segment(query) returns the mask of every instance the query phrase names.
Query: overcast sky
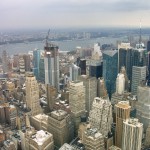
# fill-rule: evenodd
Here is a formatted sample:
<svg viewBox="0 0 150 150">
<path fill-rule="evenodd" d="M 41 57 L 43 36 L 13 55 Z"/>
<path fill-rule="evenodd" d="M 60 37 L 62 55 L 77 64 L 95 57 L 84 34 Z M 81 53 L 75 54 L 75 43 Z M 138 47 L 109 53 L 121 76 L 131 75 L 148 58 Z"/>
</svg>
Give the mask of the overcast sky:
<svg viewBox="0 0 150 150">
<path fill-rule="evenodd" d="M 143 26 L 150 26 L 150 0 L 1 0 L 0 5 L 0 30 L 5 29 L 10 29 L 33 28 L 46 28 L 53 27 L 51 28 L 76 27 L 95 27 L 116 26 L 122 26 L 131 28 L 135 26 L 139 26 L 141 20 Z"/>
</svg>

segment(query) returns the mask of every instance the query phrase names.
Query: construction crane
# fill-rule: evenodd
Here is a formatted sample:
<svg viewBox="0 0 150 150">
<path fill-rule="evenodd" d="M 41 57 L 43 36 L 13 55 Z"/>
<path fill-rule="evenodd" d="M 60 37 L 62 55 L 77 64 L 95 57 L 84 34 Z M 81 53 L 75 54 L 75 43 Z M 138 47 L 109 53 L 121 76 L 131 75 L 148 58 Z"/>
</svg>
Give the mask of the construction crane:
<svg viewBox="0 0 150 150">
<path fill-rule="evenodd" d="M 46 38 L 46 48 L 48 45 L 48 41 L 50 30 L 49 28 Z"/>
</svg>

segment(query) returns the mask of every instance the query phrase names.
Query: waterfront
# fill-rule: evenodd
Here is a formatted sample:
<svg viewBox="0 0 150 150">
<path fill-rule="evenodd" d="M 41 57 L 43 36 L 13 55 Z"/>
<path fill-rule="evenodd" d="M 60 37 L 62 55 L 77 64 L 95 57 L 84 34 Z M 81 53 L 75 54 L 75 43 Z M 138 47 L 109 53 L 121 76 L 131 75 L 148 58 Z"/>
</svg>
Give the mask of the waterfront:
<svg viewBox="0 0 150 150">
<path fill-rule="evenodd" d="M 84 48 L 89 47 L 93 47 L 94 43 L 99 42 L 100 42 L 101 46 L 103 44 L 112 44 L 116 45 L 116 42 L 119 41 L 125 40 L 125 37 L 118 38 L 110 37 L 104 37 L 100 38 L 90 39 L 77 40 L 59 41 L 55 41 L 54 43 L 59 46 L 60 51 L 70 51 L 75 50 L 77 46 L 83 47 Z M 5 50 L 6 50 L 9 55 L 12 55 L 22 53 L 27 53 L 28 51 L 32 51 L 37 48 L 40 49 L 44 49 L 44 45 L 45 45 L 44 41 L 40 42 L 34 42 L 24 43 L 8 44 L 4 45 L 0 45 L 0 55 L 4 49 Z"/>
</svg>

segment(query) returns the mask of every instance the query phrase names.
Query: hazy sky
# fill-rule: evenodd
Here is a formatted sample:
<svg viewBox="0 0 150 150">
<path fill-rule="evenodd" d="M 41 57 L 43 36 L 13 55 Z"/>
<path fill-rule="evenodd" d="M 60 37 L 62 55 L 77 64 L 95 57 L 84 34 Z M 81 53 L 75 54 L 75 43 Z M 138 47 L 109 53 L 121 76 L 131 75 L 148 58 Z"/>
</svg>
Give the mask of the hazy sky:
<svg viewBox="0 0 150 150">
<path fill-rule="evenodd" d="M 0 30 L 4 29 L 39 28 L 46 28 L 53 27 L 51 28 L 66 27 L 91 27 L 112 26 L 123 26 L 131 28 L 135 26 L 139 26 L 141 20 L 143 26 L 150 26 L 150 0 L 1 0 L 0 5 Z"/>
</svg>

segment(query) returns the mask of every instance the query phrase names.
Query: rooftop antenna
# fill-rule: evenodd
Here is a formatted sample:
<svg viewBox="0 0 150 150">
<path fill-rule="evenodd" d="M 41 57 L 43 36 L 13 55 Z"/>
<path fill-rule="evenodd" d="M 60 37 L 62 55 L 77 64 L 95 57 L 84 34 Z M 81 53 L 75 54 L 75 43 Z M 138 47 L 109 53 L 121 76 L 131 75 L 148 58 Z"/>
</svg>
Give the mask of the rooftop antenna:
<svg viewBox="0 0 150 150">
<path fill-rule="evenodd" d="M 46 40 L 46 48 L 48 45 L 48 41 L 50 30 L 50 28 L 47 33 Z"/>
<path fill-rule="evenodd" d="M 141 31 L 141 18 L 140 20 L 140 33 L 139 40 L 139 44 L 143 43 L 142 42 Z"/>
</svg>

